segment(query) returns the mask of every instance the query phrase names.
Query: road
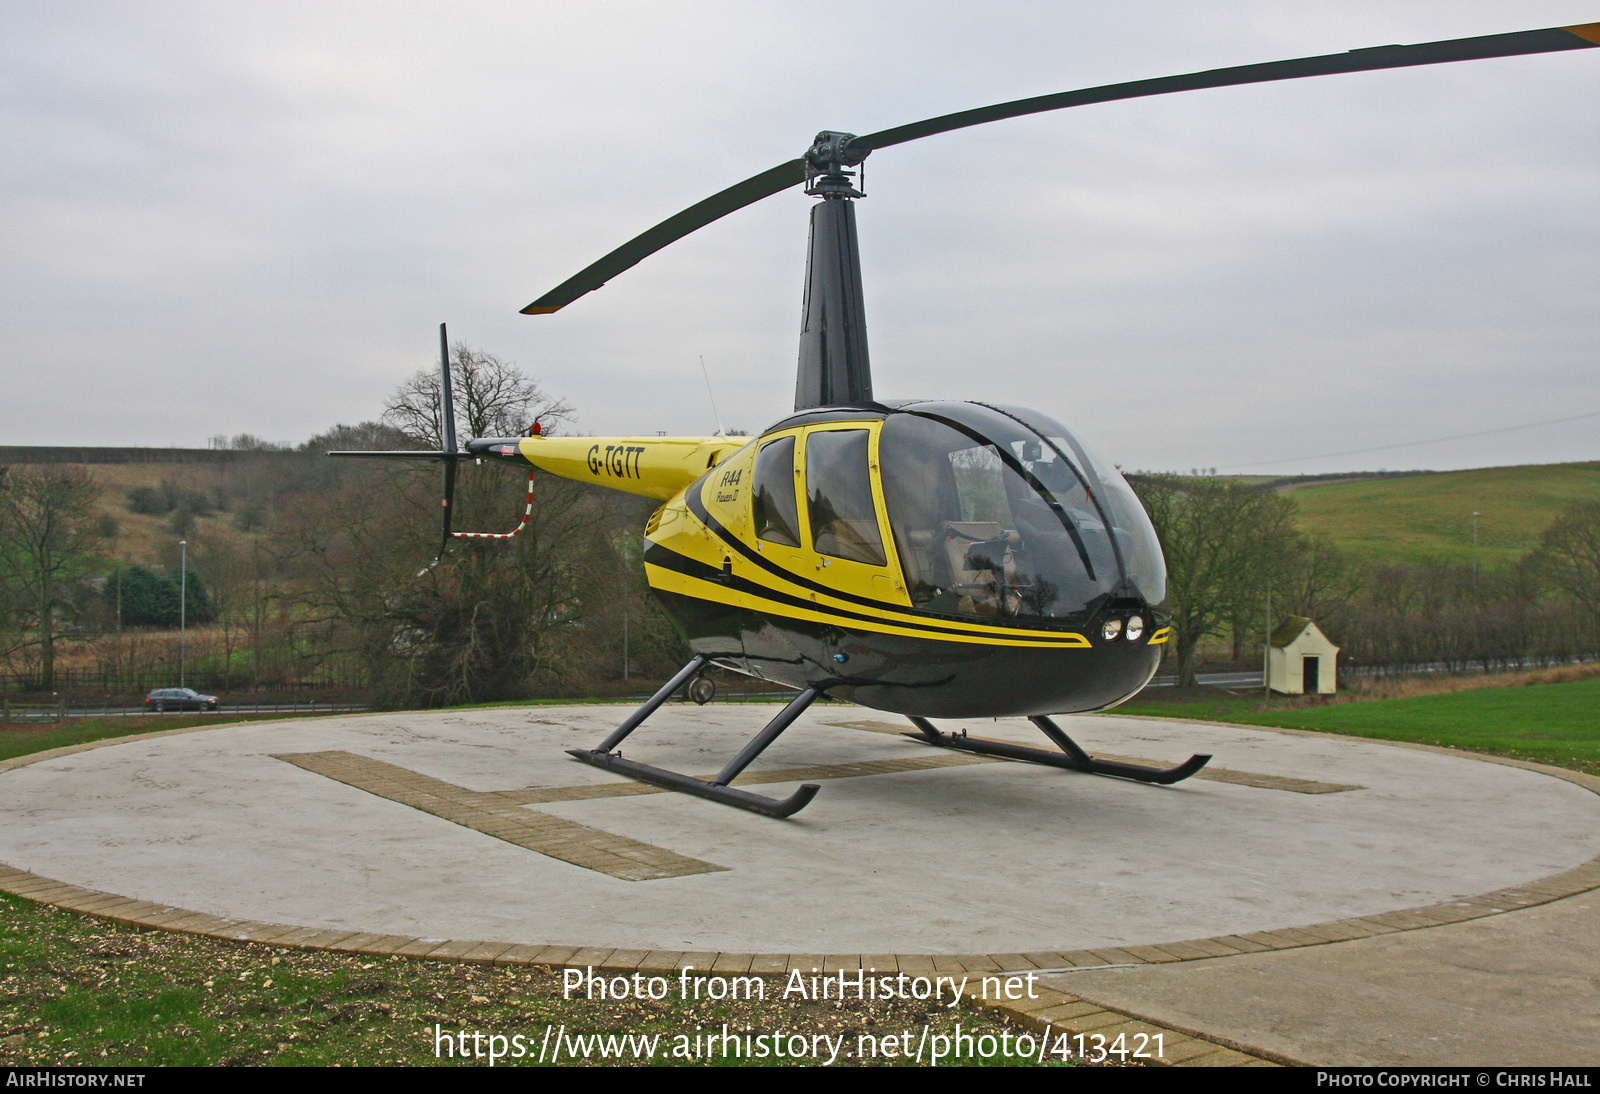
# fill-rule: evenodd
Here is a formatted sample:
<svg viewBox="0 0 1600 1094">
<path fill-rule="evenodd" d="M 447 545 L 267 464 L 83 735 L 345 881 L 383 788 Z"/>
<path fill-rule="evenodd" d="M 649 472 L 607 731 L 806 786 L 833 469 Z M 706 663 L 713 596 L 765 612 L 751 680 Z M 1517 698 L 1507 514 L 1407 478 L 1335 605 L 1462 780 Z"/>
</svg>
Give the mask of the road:
<svg viewBox="0 0 1600 1094">
<path fill-rule="evenodd" d="M 1264 686 L 1263 673 L 1259 671 L 1247 672 L 1197 674 L 1196 681 L 1199 685 L 1231 689 L 1261 688 Z M 1177 676 L 1158 676 L 1150 682 L 1149 687 L 1174 687 L 1177 683 Z"/>
<path fill-rule="evenodd" d="M 368 709 L 365 705 L 312 702 L 223 704 L 217 713 L 226 715 L 231 714 L 280 713 L 285 714 L 359 712 Z M 157 712 L 147 710 L 141 705 L 114 706 L 110 705 L 71 706 L 64 711 L 65 718 L 140 716 L 160 717 Z M 56 721 L 60 718 L 56 707 L 42 704 L 11 704 L 7 712 L 9 723 Z M 195 713 L 173 711 L 168 713 Z"/>
</svg>

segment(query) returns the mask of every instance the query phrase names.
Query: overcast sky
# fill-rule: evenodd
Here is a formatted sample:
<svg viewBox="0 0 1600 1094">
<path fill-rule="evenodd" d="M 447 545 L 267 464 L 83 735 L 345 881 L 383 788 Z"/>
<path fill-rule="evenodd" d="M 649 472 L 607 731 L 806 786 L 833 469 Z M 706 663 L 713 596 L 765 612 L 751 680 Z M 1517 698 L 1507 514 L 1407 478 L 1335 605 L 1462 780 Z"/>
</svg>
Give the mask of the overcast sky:
<svg viewBox="0 0 1600 1094">
<path fill-rule="evenodd" d="M 379 414 L 384 396 L 433 357 L 440 320 L 455 338 L 512 359 L 578 409 L 581 431 L 701 433 L 715 428 L 698 359 L 703 355 L 726 424 L 759 430 L 791 407 L 809 200 L 797 189 L 735 214 L 672 246 L 556 316 L 523 317 L 517 309 L 639 231 L 729 184 L 800 154 L 822 127 L 861 133 L 974 106 L 1078 87 L 1259 61 L 1593 21 L 1594 2 L 887 3 L 78 3 L 2 1 L 0 13 L 0 444 L 194 445 L 244 431 L 287 442 Z M 873 154 L 858 212 L 877 394 L 1027 403 L 1067 421 L 1127 468 L 1315 472 L 1359 468 L 1451 468 L 1600 458 L 1600 49 L 1182 94 L 1081 108 L 965 130 Z M 1356 451 L 1563 419 L 1576 419 L 1460 440 Z"/>
</svg>

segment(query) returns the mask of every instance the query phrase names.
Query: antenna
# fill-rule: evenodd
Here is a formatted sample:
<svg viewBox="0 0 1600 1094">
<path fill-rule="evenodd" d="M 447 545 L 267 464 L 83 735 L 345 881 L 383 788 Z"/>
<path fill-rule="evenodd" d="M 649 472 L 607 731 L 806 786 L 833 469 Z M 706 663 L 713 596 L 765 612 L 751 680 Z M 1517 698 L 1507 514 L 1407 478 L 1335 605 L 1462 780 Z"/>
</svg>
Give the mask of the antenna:
<svg viewBox="0 0 1600 1094">
<path fill-rule="evenodd" d="M 721 420 L 715 401 L 703 355 L 699 357 L 701 366 L 713 412 L 718 428 L 715 436 L 727 436 L 727 431 Z"/>
</svg>

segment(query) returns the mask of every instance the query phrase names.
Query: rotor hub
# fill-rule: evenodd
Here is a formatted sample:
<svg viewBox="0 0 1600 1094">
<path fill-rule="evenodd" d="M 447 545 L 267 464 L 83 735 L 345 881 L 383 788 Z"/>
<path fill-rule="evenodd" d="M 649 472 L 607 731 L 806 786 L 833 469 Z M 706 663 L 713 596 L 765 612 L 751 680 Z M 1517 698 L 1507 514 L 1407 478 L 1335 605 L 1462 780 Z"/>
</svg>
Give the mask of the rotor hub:
<svg viewBox="0 0 1600 1094">
<path fill-rule="evenodd" d="M 806 168 L 806 193 L 827 198 L 852 198 L 864 196 L 851 182 L 853 173 L 845 168 L 860 166 L 869 153 L 869 149 L 852 149 L 850 143 L 856 139 L 856 134 L 833 131 L 822 131 L 815 136 L 813 144 L 804 156 Z"/>
</svg>

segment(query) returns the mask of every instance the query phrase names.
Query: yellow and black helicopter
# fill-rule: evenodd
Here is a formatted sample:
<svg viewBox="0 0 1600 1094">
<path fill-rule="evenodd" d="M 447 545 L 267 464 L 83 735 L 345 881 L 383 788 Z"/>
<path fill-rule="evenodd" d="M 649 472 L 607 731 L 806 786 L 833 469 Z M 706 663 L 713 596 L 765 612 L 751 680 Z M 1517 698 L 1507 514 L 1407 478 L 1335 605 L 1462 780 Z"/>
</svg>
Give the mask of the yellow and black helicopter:
<svg viewBox="0 0 1600 1094">
<path fill-rule="evenodd" d="M 870 376 L 854 206 L 857 170 L 872 151 L 973 125 L 1087 104 L 1234 85 L 1600 46 L 1600 23 L 1406 46 L 1396 45 L 1103 86 L 983 107 L 864 135 L 822 131 L 804 155 L 728 188 L 649 229 L 521 310 L 526 314 L 554 313 L 668 244 L 749 204 L 799 184 L 813 197 L 794 414 L 754 437 L 545 437 L 455 439 L 447 349 L 441 325 L 443 445 L 438 452 L 331 452 L 335 455 L 440 460 L 445 469 L 443 550 L 453 536 L 451 517 L 456 465 L 463 459 L 496 460 L 659 500 L 644 530 L 647 582 L 687 637 L 694 658 L 596 748 L 570 753 L 582 761 L 641 780 L 773 816 L 788 816 L 807 805 L 819 788 L 809 783 L 781 801 L 728 785 L 820 695 L 906 715 L 929 744 L 1167 785 L 1195 774 L 1210 756 L 1159 769 L 1095 759 L 1072 741 L 1048 715 L 1103 710 L 1131 698 L 1151 680 L 1170 634 L 1163 555 L 1149 518 L 1118 471 L 1047 415 L 1009 405 L 939 401 L 878 402 Z M 703 698 L 710 664 L 797 689 L 798 695 L 709 782 L 621 757 L 618 745 L 682 686 Z M 1058 748 L 1052 751 L 941 733 L 927 719 L 1026 715 Z"/>
</svg>

